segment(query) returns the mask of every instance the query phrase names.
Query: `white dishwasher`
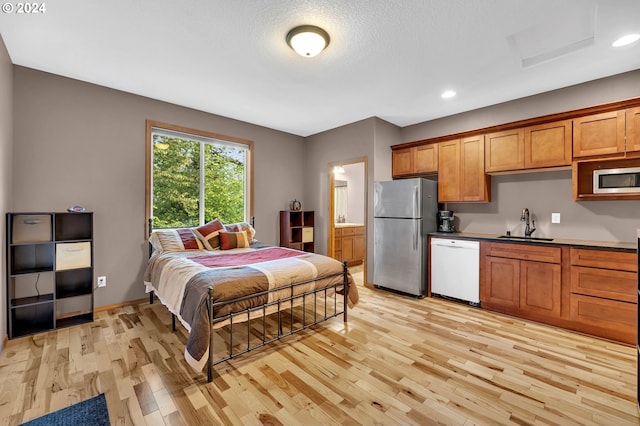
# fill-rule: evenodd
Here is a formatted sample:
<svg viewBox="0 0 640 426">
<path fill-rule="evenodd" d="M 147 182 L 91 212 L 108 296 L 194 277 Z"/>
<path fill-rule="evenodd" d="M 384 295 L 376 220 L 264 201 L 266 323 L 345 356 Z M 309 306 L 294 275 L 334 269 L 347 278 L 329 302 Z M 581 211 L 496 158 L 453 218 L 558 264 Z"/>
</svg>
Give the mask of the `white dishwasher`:
<svg viewBox="0 0 640 426">
<path fill-rule="evenodd" d="M 432 237 L 431 242 L 431 292 L 438 295 L 457 299 L 468 302 L 474 306 L 479 306 L 479 241 Z"/>
</svg>

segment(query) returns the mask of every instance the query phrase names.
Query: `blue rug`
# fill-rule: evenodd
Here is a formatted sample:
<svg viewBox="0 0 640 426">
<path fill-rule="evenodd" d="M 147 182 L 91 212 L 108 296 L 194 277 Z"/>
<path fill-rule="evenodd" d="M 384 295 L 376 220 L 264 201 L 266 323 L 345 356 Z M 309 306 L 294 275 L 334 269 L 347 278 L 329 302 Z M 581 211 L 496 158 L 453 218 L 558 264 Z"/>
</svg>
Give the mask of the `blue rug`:
<svg viewBox="0 0 640 426">
<path fill-rule="evenodd" d="M 78 425 L 89 426 L 110 426 L 108 411 L 104 394 L 99 395 L 87 400 L 48 414 L 22 424 L 28 426 L 74 426 Z"/>
</svg>

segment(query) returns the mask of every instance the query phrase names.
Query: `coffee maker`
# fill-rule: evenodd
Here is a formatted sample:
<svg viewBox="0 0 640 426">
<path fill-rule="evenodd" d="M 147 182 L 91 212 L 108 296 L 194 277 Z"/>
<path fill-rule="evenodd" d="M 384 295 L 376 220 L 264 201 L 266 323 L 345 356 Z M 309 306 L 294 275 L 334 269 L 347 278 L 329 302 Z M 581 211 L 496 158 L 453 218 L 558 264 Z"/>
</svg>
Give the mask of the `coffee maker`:
<svg viewBox="0 0 640 426">
<path fill-rule="evenodd" d="M 454 221 L 454 212 L 447 210 L 440 210 L 437 215 L 438 219 L 438 232 L 444 232 L 451 233 L 455 232 Z"/>
</svg>

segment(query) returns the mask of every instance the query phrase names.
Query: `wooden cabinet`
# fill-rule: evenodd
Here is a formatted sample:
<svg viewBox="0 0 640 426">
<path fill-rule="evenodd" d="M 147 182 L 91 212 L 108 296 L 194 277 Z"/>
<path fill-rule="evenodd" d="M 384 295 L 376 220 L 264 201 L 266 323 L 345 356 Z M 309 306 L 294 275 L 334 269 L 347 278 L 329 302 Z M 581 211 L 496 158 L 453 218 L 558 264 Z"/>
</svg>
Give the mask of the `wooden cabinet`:
<svg viewBox="0 0 640 426">
<path fill-rule="evenodd" d="M 571 294 L 570 319 L 575 321 L 580 331 L 628 343 L 635 343 L 637 336 L 636 332 L 637 308 L 637 259 L 635 253 L 619 252 L 607 250 L 598 250 L 575 248 L 571 248 L 571 277 L 570 290 Z"/>
<path fill-rule="evenodd" d="M 484 265 L 481 275 L 481 306 L 487 309 L 542 321 L 559 317 L 561 313 L 561 248 L 542 245 L 526 244 L 496 243 L 483 243 Z"/>
<path fill-rule="evenodd" d="M 438 202 L 490 202 L 490 177 L 484 173 L 484 136 L 480 135 L 472 137 L 438 143 Z"/>
<path fill-rule="evenodd" d="M 314 228 L 315 218 L 314 211 L 294 211 L 289 210 L 285 211 L 280 211 L 280 246 L 291 248 L 303 251 L 311 252 L 315 252 L 314 235 Z"/>
<path fill-rule="evenodd" d="M 362 263 L 364 260 L 366 252 L 366 247 L 365 230 L 364 225 L 357 225 L 355 226 L 340 226 L 335 228 L 334 239 L 334 257 L 339 261 L 347 260 L 349 265 L 350 266 Z"/>
<path fill-rule="evenodd" d="M 524 130 L 524 169 L 554 167 L 571 165 L 572 159 L 572 120 L 565 120 L 556 122 L 527 127 Z"/>
<path fill-rule="evenodd" d="M 6 276 L 8 312 L 8 330 L 10 338 L 22 336 L 44 331 L 93 321 L 93 213 L 64 213 L 8 213 L 6 218 L 7 254 Z"/>
<path fill-rule="evenodd" d="M 573 120 L 573 158 L 593 156 L 598 156 L 616 154 L 620 154 L 625 152 L 625 111 L 611 111 L 577 118 Z"/>
<path fill-rule="evenodd" d="M 640 200 L 640 193 L 600 193 L 594 194 L 593 179 L 594 171 L 601 169 L 612 169 L 636 167 L 640 167 L 640 157 L 629 156 L 625 158 L 590 159 L 579 161 L 574 161 L 572 165 L 572 192 L 574 201 L 605 200 Z"/>
<path fill-rule="evenodd" d="M 438 168 L 438 153 L 437 144 L 426 144 L 407 148 L 398 149 L 392 151 L 392 173 L 393 177 L 402 177 L 433 173 L 437 172 Z"/>
<path fill-rule="evenodd" d="M 485 163 L 485 169 L 486 173 L 524 169 L 524 129 L 514 129 L 512 130 L 491 133 L 486 135 L 485 152 L 486 152 Z"/>
<path fill-rule="evenodd" d="M 572 157 L 572 120 L 565 120 L 556 122 L 537 125 L 489 134 L 486 137 L 486 172 L 514 171 L 528 169 L 545 168 L 571 165 Z"/>
<path fill-rule="evenodd" d="M 640 107 L 629 109 L 626 112 L 626 151 L 636 153 L 640 152 Z"/>
</svg>

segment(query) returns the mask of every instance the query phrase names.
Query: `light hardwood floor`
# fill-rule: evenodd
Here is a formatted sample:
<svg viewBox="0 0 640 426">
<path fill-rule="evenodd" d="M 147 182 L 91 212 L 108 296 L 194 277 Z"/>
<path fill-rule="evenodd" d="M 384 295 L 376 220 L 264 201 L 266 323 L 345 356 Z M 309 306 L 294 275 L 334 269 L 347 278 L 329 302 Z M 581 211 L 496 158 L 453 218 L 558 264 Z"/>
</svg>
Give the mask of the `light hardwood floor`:
<svg viewBox="0 0 640 426">
<path fill-rule="evenodd" d="M 214 383 L 207 383 L 205 374 L 192 371 L 183 358 L 185 331 L 171 332 L 170 315 L 160 303 L 145 303 L 98 314 L 94 323 L 12 340 L 0 356 L 0 424 L 18 424 L 104 392 L 113 424 L 183 425 L 214 424 L 294 425 L 299 424 L 560 424 L 624 425 L 640 423 L 636 401 L 636 357 L 634 348 L 488 312 L 440 299 L 416 299 L 360 286 L 361 302 L 350 313 L 348 325 L 338 317 L 273 345 L 218 365 Z"/>
</svg>

